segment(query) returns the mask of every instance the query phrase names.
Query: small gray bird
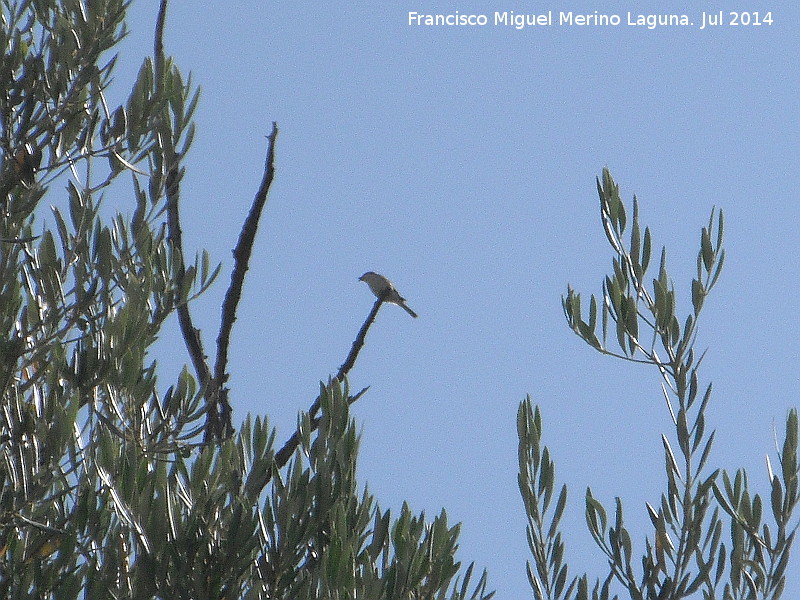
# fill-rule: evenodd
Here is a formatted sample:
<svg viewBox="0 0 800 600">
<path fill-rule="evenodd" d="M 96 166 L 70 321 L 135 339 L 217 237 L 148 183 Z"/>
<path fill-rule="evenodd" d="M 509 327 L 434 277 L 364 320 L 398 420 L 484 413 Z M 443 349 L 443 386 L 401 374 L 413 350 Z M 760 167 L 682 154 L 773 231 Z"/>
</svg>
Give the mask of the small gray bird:
<svg viewBox="0 0 800 600">
<path fill-rule="evenodd" d="M 387 302 L 396 304 L 408 312 L 414 318 L 419 317 L 406 303 L 405 299 L 399 294 L 390 280 L 379 274 L 371 271 L 363 274 L 358 280 L 366 282 L 375 296 L 382 299 Z"/>
</svg>

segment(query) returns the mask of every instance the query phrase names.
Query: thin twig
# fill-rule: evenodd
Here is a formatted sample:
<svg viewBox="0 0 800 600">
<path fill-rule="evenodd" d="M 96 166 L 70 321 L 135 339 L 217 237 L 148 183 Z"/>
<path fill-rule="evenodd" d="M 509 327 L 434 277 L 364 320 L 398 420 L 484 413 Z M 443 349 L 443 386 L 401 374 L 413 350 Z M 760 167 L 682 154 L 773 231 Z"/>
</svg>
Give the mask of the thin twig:
<svg viewBox="0 0 800 600">
<path fill-rule="evenodd" d="M 371 311 L 358 333 L 356 338 L 353 343 L 349 354 L 345 361 L 340 368 L 337 374 L 336 379 L 341 382 L 354 365 L 357 356 L 364 344 L 367 331 L 374 321 L 380 307 L 384 301 L 384 297 L 379 297 L 376 301 Z"/>
</svg>

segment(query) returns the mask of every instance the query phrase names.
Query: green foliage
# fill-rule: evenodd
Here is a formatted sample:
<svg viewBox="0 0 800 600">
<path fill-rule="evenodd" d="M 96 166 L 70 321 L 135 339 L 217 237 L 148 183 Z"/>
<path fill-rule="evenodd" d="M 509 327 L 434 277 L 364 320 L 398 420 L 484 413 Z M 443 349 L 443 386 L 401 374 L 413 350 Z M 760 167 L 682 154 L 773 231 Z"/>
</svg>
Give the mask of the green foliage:
<svg viewBox="0 0 800 600">
<path fill-rule="evenodd" d="M 517 417 L 519 443 L 519 486 L 528 519 L 527 531 L 529 548 L 534 558 L 534 565 L 527 564 L 528 579 L 533 589 L 535 599 L 570 597 L 579 581 L 572 579 L 567 587 L 568 569 L 564 561 L 564 545 L 558 528 L 567 500 L 567 486 L 562 486 L 554 506 L 552 505 L 555 481 L 555 469 L 547 447 L 541 448 L 542 424 L 539 408 L 534 410 L 529 396 L 520 406 Z M 552 516 L 544 517 L 552 507 Z"/>
<path fill-rule="evenodd" d="M 698 371 L 703 356 L 695 357 L 696 325 L 706 298 L 718 280 L 724 262 L 722 213 L 712 210 L 708 225 L 701 230 L 696 276 L 690 286 L 692 312 L 681 321 L 676 314 L 676 291 L 666 267 L 666 249 L 662 249 L 658 273 L 648 288 L 647 273 L 651 258 L 652 236 L 647 226 L 642 237 L 635 197 L 628 244 L 623 240 L 629 220 L 617 186 L 607 168 L 597 183 L 603 228 L 614 253 L 611 274 L 604 279 L 600 301 L 592 294 L 587 319 L 582 310 L 580 294 L 569 288 L 562 303 L 567 322 L 577 335 L 599 352 L 632 362 L 654 365 L 662 376 L 662 390 L 670 418 L 672 435 L 662 435 L 666 488 L 658 503 L 646 506 L 653 530 L 644 539 L 644 551 L 636 558 L 633 537 L 624 524 L 622 499 L 616 497 L 613 518 L 588 488 L 584 498 L 587 527 L 609 564 L 608 574 L 589 591 L 588 576 L 568 578 L 559 524 L 568 489 L 563 485 L 554 509 L 551 502 L 555 481 L 555 469 L 548 449 L 541 447 L 542 424 L 538 407 L 534 412 L 529 399 L 523 402 L 518 417 L 520 448 L 520 487 L 528 518 L 528 539 L 535 566 L 527 568 L 535 599 L 610 599 L 614 583 L 632 600 L 674 600 L 701 595 L 707 599 L 780 598 L 786 582 L 785 571 L 798 523 L 792 523 L 792 513 L 798 502 L 798 411 L 789 412 L 778 473 L 770 472 L 770 506 L 773 524 L 764 523 L 764 499 L 750 492 L 746 472 L 739 470 L 731 482 L 730 474 L 708 466 L 715 432 L 707 430 L 705 414 L 713 389 L 709 383 L 702 392 Z M 609 328 L 620 351 L 608 347 Z M 724 518 L 728 518 L 729 542 L 724 541 Z"/>
<path fill-rule="evenodd" d="M 145 58 L 125 102 L 112 108 L 105 97 L 117 57 L 110 54 L 125 34 L 126 2 L 119 0 L 2 0 L 0 90 L 0 346 L 0 598 L 36 598 L 385 598 L 488 599 L 485 573 L 474 581 L 472 564 L 462 574 L 455 556 L 458 526 L 450 525 L 444 511 L 430 522 L 404 505 L 397 518 L 382 510 L 355 478 L 358 438 L 348 407 L 353 398 L 338 379 L 320 387 L 321 416 L 300 414 L 301 444 L 286 467 L 275 462 L 275 434 L 265 418 L 247 419 L 236 434 L 219 443 L 202 443 L 207 392 L 185 368 L 164 389 L 158 379 L 165 376 L 148 354 L 167 317 L 210 286 L 219 270 L 203 252 L 187 267 L 166 215 L 177 213 L 177 203 L 170 205 L 194 131 L 192 117 L 200 95 L 168 57 Z M 108 217 L 107 196 L 123 197 L 132 194 L 131 209 Z"/>
</svg>

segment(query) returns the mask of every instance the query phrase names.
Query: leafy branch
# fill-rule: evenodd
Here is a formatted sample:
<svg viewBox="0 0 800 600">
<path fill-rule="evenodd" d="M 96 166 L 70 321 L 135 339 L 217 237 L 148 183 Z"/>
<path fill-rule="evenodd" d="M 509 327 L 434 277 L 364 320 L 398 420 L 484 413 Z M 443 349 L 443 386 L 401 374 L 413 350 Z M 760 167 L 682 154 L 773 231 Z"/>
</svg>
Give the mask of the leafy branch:
<svg viewBox="0 0 800 600">
<path fill-rule="evenodd" d="M 657 276 L 647 281 L 653 243 L 649 227 L 640 227 L 638 200 L 634 197 L 630 231 L 626 243 L 627 213 L 616 184 L 607 168 L 597 180 L 602 228 L 614 253 L 611 273 L 604 278 L 600 300 L 591 294 L 587 317 L 582 310 L 581 295 L 569 287 L 561 303 L 569 326 L 579 337 L 602 354 L 637 363 L 653 365 L 661 375 L 663 393 L 675 437 L 661 435 L 667 488 L 657 504 L 645 504 L 653 530 L 645 540 L 639 568 L 635 566 L 633 538 L 624 523 L 622 499 L 616 498 L 613 522 L 603 504 L 587 489 L 585 496 L 586 523 L 595 542 L 609 562 L 608 575 L 595 583 L 590 596 L 595 600 L 608 598 L 614 581 L 634 600 L 677 600 L 701 592 L 707 598 L 715 598 L 720 587 L 724 598 L 779 598 L 785 584 L 785 570 L 797 523 L 790 525 L 792 512 L 798 503 L 797 411 L 789 412 L 778 475 L 769 470 L 772 511 L 777 530 L 761 523 L 764 504 L 758 494 L 749 494 L 746 473 L 738 471 L 733 482 L 727 472 L 708 467 L 715 434 L 706 430 L 706 412 L 712 393 L 712 385 L 700 386 L 699 369 L 703 356 L 695 353 L 698 320 L 707 297 L 718 281 L 725 260 L 723 212 L 712 209 L 707 226 L 701 229 L 696 275 L 690 283 L 691 313 L 678 319 L 676 289 L 667 271 L 666 248 L 662 248 Z M 540 452 L 541 420 L 538 410 L 531 414 L 529 399 L 520 408 L 520 456 L 521 488 L 529 517 L 528 536 L 537 572 L 528 571 L 535 598 L 589 598 L 588 577 L 574 578 L 567 585 L 567 567 L 562 563 L 563 545 L 557 526 L 567 494 L 564 486 L 548 527 L 544 528 L 542 519 L 552 493 L 554 466 L 546 448 Z M 730 517 L 731 545 L 722 542 L 723 513 Z M 619 350 L 609 348 L 609 335 L 614 337 Z"/>
</svg>

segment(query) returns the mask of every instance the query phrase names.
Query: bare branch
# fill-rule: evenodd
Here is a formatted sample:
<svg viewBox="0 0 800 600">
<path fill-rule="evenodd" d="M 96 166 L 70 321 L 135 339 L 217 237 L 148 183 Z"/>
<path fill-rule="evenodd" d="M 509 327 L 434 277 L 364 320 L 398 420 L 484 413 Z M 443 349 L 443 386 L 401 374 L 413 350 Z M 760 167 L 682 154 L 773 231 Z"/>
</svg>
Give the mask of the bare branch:
<svg viewBox="0 0 800 600">
<path fill-rule="evenodd" d="M 209 421 L 213 418 L 218 419 L 216 434 L 223 434 L 226 438 L 233 430 L 231 419 L 231 409 L 228 399 L 228 389 L 224 387 L 228 379 L 227 368 L 231 331 L 236 318 L 236 311 L 241 298 L 244 281 L 256 236 L 261 215 L 275 174 L 274 163 L 274 151 L 278 128 L 274 121 L 272 131 L 268 137 L 268 147 L 263 178 L 254 199 L 249 213 L 243 224 L 236 247 L 233 252 L 234 266 L 231 276 L 231 282 L 223 301 L 221 323 L 217 341 L 217 352 L 214 370 L 213 388 L 216 392 L 216 406 L 210 407 L 210 411 L 217 411 L 214 417 L 209 413 Z"/>
<path fill-rule="evenodd" d="M 340 368 L 335 379 L 341 383 L 354 365 L 358 354 L 364 345 L 366 333 L 375 320 L 378 310 L 384 301 L 383 297 L 377 299 L 365 321 L 359 331 L 351 347 L 351 349 L 345 361 Z M 320 407 L 320 399 L 318 396 L 308 411 L 311 418 L 314 419 Z M 312 422 L 312 432 L 316 429 L 316 425 Z"/>
<path fill-rule="evenodd" d="M 377 299 L 365 321 L 359 331 L 348 355 L 338 372 L 335 379 L 341 383 L 355 364 L 357 356 L 364 344 L 368 329 L 374 323 L 377 313 L 384 301 L 384 297 L 389 291 L 388 289 L 385 294 Z M 297 430 L 276 454 L 274 465 L 279 469 L 286 465 L 300 443 L 300 434 Z M 308 412 L 311 423 L 310 432 L 316 431 L 321 419 L 316 416 L 320 408 L 320 397 L 318 396 L 312 404 Z M 357 394 L 348 398 L 348 403 L 352 404 L 356 401 L 369 389 L 365 388 Z M 264 485 L 270 481 L 271 473 L 265 481 Z"/>
<path fill-rule="evenodd" d="M 370 313 L 358 333 L 356 338 L 353 343 L 349 354 L 345 361 L 340 368 L 337 374 L 336 379 L 342 382 L 347 374 L 353 368 L 357 356 L 364 344 L 367 331 L 374 321 L 380 307 L 384 301 L 384 297 L 379 297 L 376 301 Z M 384 294 L 385 297 L 391 291 L 387 289 Z"/>
</svg>

